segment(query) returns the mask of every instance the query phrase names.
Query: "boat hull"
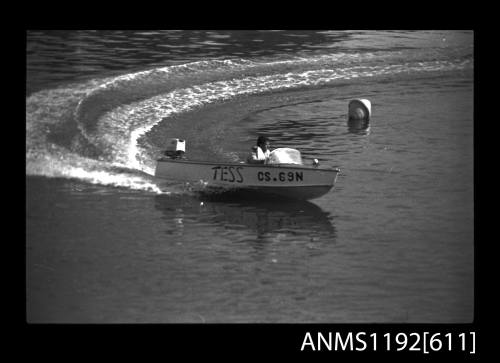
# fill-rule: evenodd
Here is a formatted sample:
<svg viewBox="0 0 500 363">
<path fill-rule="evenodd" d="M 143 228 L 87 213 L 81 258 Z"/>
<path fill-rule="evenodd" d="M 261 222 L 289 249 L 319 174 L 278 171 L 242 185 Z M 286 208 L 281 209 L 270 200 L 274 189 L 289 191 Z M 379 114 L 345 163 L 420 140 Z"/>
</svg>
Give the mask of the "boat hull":
<svg viewBox="0 0 500 363">
<path fill-rule="evenodd" d="M 255 195 L 259 193 L 263 193 L 304 200 L 316 198 L 325 194 L 334 186 L 339 170 L 325 168 L 291 164 L 265 164 L 225 163 L 202 162 L 172 159 L 161 159 L 157 162 L 155 177 L 164 180 L 189 183 L 193 185 L 202 186 L 206 191 L 221 192 L 237 192 L 241 194 Z"/>
</svg>

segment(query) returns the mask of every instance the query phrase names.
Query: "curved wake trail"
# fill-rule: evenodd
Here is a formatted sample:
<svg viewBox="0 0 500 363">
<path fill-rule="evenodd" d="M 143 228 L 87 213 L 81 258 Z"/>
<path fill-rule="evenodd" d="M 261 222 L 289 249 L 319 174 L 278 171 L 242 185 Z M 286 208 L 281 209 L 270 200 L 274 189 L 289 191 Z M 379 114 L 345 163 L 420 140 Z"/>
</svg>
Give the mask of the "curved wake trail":
<svg viewBox="0 0 500 363">
<path fill-rule="evenodd" d="M 112 139 L 122 141 L 116 143 L 115 158 L 130 167 L 152 174 L 153 168 L 140 161 L 146 159 L 144 151 L 138 146 L 138 140 L 164 119 L 176 114 L 185 112 L 212 103 L 224 101 L 243 95 L 260 94 L 280 90 L 326 85 L 338 80 L 346 81 L 356 78 L 365 78 L 417 71 L 425 71 L 458 70 L 468 66 L 469 62 L 465 61 L 458 64 L 451 64 L 447 62 L 429 62 L 425 63 L 369 67 L 357 66 L 340 69 L 324 69 L 295 73 L 277 74 L 258 77 L 249 77 L 224 81 L 219 81 L 177 90 L 142 101 L 119 107 L 101 117 L 99 123 L 103 131 L 121 123 L 129 125 L 137 124 L 141 125 L 128 133 L 125 129 L 115 128 L 116 135 Z"/>
<path fill-rule="evenodd" d="M 374 52 L 360 55 L 343 53 L 272 61 L 226 60 L 209 60 L 153 69 L 39 92 L 27 97 L 26 105 L 26 174 L 56 177 L 76 178 L 87 182 L 161 193 L 152 178 L 142 173 L 153 174 L 152 161 L 138 144 L 138 140 L 164 119 L 211 103 L 225 101 L 241 96 L 283 90 L 326 85 L 340 81 L 390 75 L 466 69 L 472 67 L 472 59 L 415 61 L 396 64 L 387 64 L 387 52 Z"/>
<path fill-rule="evenodd" d="M 126 165 L 115 162 L 104 162 L 82 156 L 49 140 L 51 129 L 58 126 L 62 123 L 73 123 L 74 111 L 79 103 L 96 85 L 96 80 L 88 83 L 68 88 L 62 88 L 39 92 L 29 97 L 26 102 L 26 175 L 37 175 L 49 177 L 58 177 L 82 180 L 88 183 L 113 186 L 158 193 L 163 193 L 154 182 L 132 170 L 125 172 L 121 168 L 127 168 Z"/>
</svg>

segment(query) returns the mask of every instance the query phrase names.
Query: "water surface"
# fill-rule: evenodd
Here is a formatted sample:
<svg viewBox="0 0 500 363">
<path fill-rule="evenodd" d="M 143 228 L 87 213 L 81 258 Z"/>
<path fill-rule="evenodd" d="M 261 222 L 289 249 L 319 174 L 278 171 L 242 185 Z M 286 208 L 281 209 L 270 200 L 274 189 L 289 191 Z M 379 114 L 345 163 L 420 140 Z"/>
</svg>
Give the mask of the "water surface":
<svg viewBox="0 0 500 363">
<path fill-rule="evenodd" d="M 473 321 L 474 240 L 473 235 L 473 32 L 462 31 L 323 31 L 28 31 L 27 40 L 26 151 L 26 199 L 27 317 L 29 322 L 140 322 L 191 323 L 300 322 L 328 323 L 375 322 L 462 323 Z M 317 157 L 322 165 L 341 168 L 334 191 L 310 202 L 205 198 L 178 185 L 161 190 L 152 176 L 156 157 L 172 136 L 186 139 L 188 155 L 192 159 L 242 161 L 260 133 L 270 137 L 272 146 L 298 148 L 307 162 Z M 373 115 L 369 125 L 349 123 L 346 116 L 348 100 L 361 97 L 371 100 Z"/>
</svg>

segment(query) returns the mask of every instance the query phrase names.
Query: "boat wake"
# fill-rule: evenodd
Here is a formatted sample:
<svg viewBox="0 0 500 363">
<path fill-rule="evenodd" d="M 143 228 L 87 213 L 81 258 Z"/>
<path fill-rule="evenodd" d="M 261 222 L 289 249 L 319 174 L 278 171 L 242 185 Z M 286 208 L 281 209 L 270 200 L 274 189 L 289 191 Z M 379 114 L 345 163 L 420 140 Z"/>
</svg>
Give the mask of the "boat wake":
<svg viewBox="0 0 500 363">
<path fill-rule="evenodd" d="M 360 54 L 344 53 L 274 60 L 265 59 L 252 61 L 242 59 L 202 61 L 147 70 L 115 77 L 104 78 L 33 93 L 26 99 L 26 174 L 53 177 L 75 178 L 90 183 L 162 193 L 153 180 L 155 162 L 155 146 L 149 135 L 154 128 L 174 115 L 188 112 L 214 103 L 223 102 L 242 96 L 302 88 L 334 85 L 344 82 L 354 82 L 371 78 L 401 75 L 411 75 L 469 69 L 473 66 L 471 58 L 447 59 L 417 59 L 413 62 L 387 64 L 388 51 Z"/>
</svg>

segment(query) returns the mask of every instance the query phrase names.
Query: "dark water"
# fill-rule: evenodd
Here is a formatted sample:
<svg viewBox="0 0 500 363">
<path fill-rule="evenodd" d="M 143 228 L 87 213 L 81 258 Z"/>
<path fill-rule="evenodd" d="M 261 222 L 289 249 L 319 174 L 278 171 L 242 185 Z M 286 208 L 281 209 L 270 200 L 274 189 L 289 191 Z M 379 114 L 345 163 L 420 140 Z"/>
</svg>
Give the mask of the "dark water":
<svg viewBox="0 0 500 363">
<path fill-rule="evenodd" d="M 26 147 L 27 205 L 27 316 L 29 322 L 394 322 L 472 322 L 474 300 L 473 167 L 473 33 L 465 31 L 320 32 L 280 31 L 29 31 L 27 35 Z M 270 135 L 272 146 L 299 148 L 305 159 L 318 158 L 322 164 L 341 168 L 334 191 L 310 202 L 258 201 L 205 198 L 178 186 L 160 190 L 152 177 L 155 159 L 170 137 L 186 138 L 189 157 L 206 160 L 243 160 L 258 134 Z M 358 96 L 372 101 L 373 117 L 368 127 L 346 122 L 347 103 Z"/>
</svg>

